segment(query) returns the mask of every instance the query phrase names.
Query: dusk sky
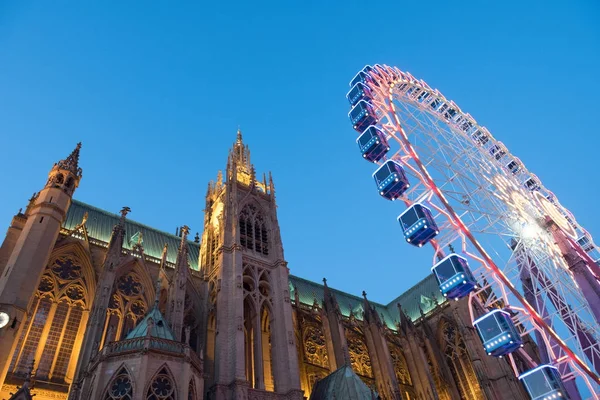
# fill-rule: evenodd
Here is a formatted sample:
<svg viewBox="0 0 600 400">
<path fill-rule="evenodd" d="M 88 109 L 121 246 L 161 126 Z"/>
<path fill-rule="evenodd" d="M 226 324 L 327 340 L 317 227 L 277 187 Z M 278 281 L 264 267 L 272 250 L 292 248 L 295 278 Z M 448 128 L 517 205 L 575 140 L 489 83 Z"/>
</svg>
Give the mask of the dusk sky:
<svg viewBox="0 0 600 400">
<path fill-rule="evenodd" d="M 201 233 L 206 185 L 224 167 L 239 124 L 258 173 L 273 171 L 284 249 L 291 273 L 316 282 L 327 276 L 329 285 L 359 296 L 364 289 L 372 300 L 387 303 L 430 273 L 432 249 L 416 249 L 404 243 L 396 218 L 403 206 L 380 199 L 371 177 L 374 168 L 361 158 L 347 114 L 350 107 L 345 97 L 350 79 L 366 64 L 378 63 L 396 66 L 427 82 L 469 113 L 526 164 L 600 242 L 598 161 L 600 144 L 598 125 L 600 82 L 600 2 L 575 1 L 483 1 L 439 2 L 399 1 L 129 2 L 0 1 L 0 159 L 4 171 L 0 202 L 0 231 L 6 230 L 13 216 L 44 183 L 51 164 L 68 155 L 78 141 L 83 142 L 80 164 L 84 175 L 74 198 L 114 213 L 129 205 L 132 219 L 171 233 L 184 224 Z"/>
</svg>

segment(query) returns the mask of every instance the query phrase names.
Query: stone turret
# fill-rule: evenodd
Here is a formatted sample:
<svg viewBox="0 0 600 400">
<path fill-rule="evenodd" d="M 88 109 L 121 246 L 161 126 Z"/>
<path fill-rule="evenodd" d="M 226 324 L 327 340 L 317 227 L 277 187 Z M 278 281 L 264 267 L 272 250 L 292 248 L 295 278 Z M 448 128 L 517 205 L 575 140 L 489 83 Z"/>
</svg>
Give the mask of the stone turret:
<svg viewBox="0 0 600 400">
<path fill-rule="evenodd" d="M 11 251 L 0 278 L 0 313 L 4 313 L 10 322 L 0 330 L 0 354 L 4 355 L 13 353 L 27 316 L 27 310 L 38 286 L 41 276 L 60 231 L 61 226 L 65 219 L 72 200 L 72 196 L 80 181 L 82 173 L 79 163 L 81 144 L 80 142 L 68 157 L 56 163 L 49 172 L 47 181 L 43 189 L 33 197 L 27 209 L 26 219 L 17 240 L 9 246 Z M 10 361 L 10 357 L 0 357 L 0 388 L 6 376 Z M 8 249 L 3 246 L 3 252 L 7 253 Z"/>
</svg>

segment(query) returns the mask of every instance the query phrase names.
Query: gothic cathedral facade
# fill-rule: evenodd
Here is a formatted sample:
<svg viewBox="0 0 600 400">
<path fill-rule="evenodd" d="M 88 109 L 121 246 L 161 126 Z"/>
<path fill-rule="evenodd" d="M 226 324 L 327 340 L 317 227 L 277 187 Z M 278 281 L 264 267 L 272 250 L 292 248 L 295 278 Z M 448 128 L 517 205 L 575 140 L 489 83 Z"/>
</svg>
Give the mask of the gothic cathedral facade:
<svg viewBox="0 0 600 400">
<path fill-rule="evenodd" d="M 117 215 L 72 199 L 83 175 L 79 163 L 80 145 L 65 159 L 53 165 L 45 186 L 31 197 L 26 208 L 14 216 L 0 250 L 0 314 L 6 321 L 0 329 L 0 399 L 27 398 L 35 393 L 36 399 L 163 400 L 211 399 L 216 400 L 326 398 L 310 395 L 317 383 L 341 368 L 346 368 L 382 399 L 457 399 L 527 399 L 506 361 L 487 356 L 473 329 L 465 302 L 447 302 L 430 276 L 387 304 L 380 304 L 335 289 L 289 274 L 279 229 L 274 183 L 270 173 L 259 180 L 250 158 L 250 152 L 239 130 L 224 173 L 219 172 L 216 181 L 208 184 L 203 233 L 189 240 L 189 227 L 183 226 L 172 235 L 130 220 L 127 206 Z"/>
</svg>

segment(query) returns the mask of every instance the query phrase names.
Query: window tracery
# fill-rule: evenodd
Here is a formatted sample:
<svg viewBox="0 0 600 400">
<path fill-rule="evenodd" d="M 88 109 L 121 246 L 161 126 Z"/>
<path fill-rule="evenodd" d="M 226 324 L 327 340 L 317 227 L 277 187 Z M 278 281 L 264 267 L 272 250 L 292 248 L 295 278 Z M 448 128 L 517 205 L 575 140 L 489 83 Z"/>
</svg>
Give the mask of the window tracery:
<svg viewBox="0 0 600 400">
<path fill-rule="evenodd" d="M 64 380 L 71 361 L 71 354 L 74 348 L 77 332 L 82 321 L 83 314 L 87 307 L 87 283 L 84 276 L 82 265 L 78 258 L 70 253 L 52 258 L 45 269 L 37 289 L 34 301 L 29 310 L 27 319 L 16 349 L 13 354 L 9 371 L 15 376 L 25 376 L 32 361 L 35 361 L 36 375 L 41 378 L 60 382 Z"/>
<path fill-rule="evenodd" d="M 131 379 L 126 369 L 122 367 L 117 374 L 113 379 L 109 385 L 103 398 L 103 400 L 131 400 L 133 396 L 133 387 Z"/>
<path fill-rule="evenodd" d="M 456 326 L 446 321 L 441 326 L 444 353 L 446 361 L 450 368 L 451 373 L 457 385 L 461 398 L 468 399 L 476 399 L 481 398 L 481 394 L 477 380 L 475 376 L 473 368 L 468 356 L 466 346 L 463 339 Z"/>
<path fill-rule="evenodd" d="M 244 315 L 243 326 L 245 338 L 246 368 L 247 379 L 257 388 L 269 390 L 273 390 L 271 340 L 271 333 L 270 322 L 272 317 L 271 312 L 272 303 L 270 270 L 255 265 L 243 263 L 243 276 L 238 278 L 238 283 L 244 290 Z"/>
<path fill-rule="evenodd" d="M 329 363 L 324 334 L 319 327 L 312 325 L 308 325 L 304 331 L 303 341 L 305 349 L 305 355 L 309 363 L 322 367 L 327 368 L 329 367 Z"/>
<path fill-rule="evenodd" d="M 104 333 L 104 339 L 103 343 L 107 343 L 111 341 L 121 340 L 134 328 L 137 323 L 145 314 L 147 310 L 147 303 L 144 294 L 144 288 L 140 276 L 136 271 L 132 270 L 118 278 L 116 282 L 114 291 L 109 302 L 107 321 Z"/>
<path fill-rule="evenodd" d="M 196 400 L 197 398 L 195 383 L 193 377 L 190 381 L 188 388 L 188 400 Z"/>
<path fill-rule="evenodd" d="M 250 204 L 243 207 L 239 217 L 240 240 L 240 244 L 244 247 L 260 254 L 267 255 L 269 254 L 268 230 L 267 225 L 263 216 L 257 208 L 253 205 Z"/>
<path fill-rule="evenodd" d="M 366 345 L 362 339 L 356 332 L 350 332 L 347 338 L 351 365 L 354 371 L 358 374 L 369 378 L 373 378 L 372 367 L 370 359 Z"/>
<path fill-rule="evenodd" d="M 389 344 L 389 348 L 391 357 L 397 379 L 400 384 L 408 385 L 412 386 L 412 382 L 405 357 L 401 349 L 394 345 Z"/>
<path fill-rule="evenodd" d="M 146 400 L 176 400 L 175 386 L 171 375 L 164 366 L 159 372 L 153 379 L 149 386 L 147 391 Z"/>
</svg>

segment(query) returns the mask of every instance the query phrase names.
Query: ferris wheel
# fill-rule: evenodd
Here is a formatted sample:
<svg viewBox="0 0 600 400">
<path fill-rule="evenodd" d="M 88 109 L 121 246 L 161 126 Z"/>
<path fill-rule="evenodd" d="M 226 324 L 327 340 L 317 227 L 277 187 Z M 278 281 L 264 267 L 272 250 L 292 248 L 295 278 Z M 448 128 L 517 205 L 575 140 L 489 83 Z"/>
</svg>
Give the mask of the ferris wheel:
<svg viewBox="0 0 600 400">
<path fill-rule="evenodd" d="M 594 399 L 600 399 L 600 256 L 590 234 L 576 222 L 575 218 L 525 165 L 473 118 L 424 82 L 394 67 L 376 65 L 363 68 L 350 83 L 351 88 L 347 96 L 351 106 L 349 117 L 358 135 L 357 144 L 365 160 L 377 164 L 373 177 L 379 193 L 383 198 L 403 204 L 398 220 L 406 245 L 420 246 L 431 245 L 434 250 L 431 267 L 443 295 L 451 300 L 468 301 L 472 322 L 489 357 L 507 357 L 515 373 L 532 399 L 581 398 L 589 395 Z M 540 351 L 541 363 L 537 364 L 522 348 L 526 336 L 533 337 Z"/>
</svg>

